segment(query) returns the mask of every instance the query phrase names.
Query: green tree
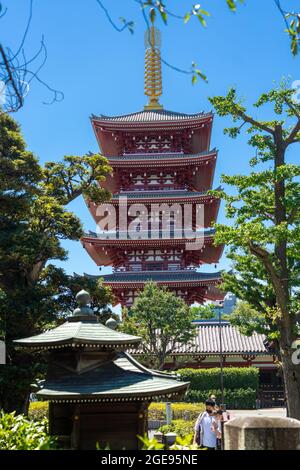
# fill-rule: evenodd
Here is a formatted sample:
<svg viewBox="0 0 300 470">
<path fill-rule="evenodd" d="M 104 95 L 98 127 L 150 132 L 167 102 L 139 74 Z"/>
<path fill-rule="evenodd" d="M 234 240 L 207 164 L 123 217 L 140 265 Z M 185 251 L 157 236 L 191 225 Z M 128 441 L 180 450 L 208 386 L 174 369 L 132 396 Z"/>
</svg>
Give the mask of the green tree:
<svg viewBox="0 0 300 470">
<path fill-rule="evenodd" d="M 278 333 L 276 327 L 270 318 L 269 319 L 265 310 L 261 312 L 256 310 L 252 305 L 247 302 L 243 301 L 239 301 L 234 309 L 231 314 L 226 316 L 231 325 L 236 326 L 243 335 L 250 336 L 255 332 L 266 335 L 270 340 L 277 339 L 278 337 Z"/>
<path fill-rule="evenodd" d="M 119 320 L 119 316 L 112 312 L 111 305 L 114 299 L 112 291 L 110 287 L 104 286 L 101 278 L 76 275 L 72 276 L 68 275 L 62 270 L 50 265 L 49 268 L 51 270 L 52 282 L 53 283 L 55 277 L 54 287 L 56 294 L 53 300 L 57 302 L 54 311 L 61 313 L 62 318 L 69 316 L 78 305 L 76 299 L 76 294 L 83 289 L 89 292 L 91 299 L 90 306 L 101 323 L 105 324 L 108 319 L 112 317 L 116 320 Z"/>
<path fill-rule="evenodd" d="M 191 306 L 190 309 L 192 314 L 196 321 L 197 320 L 208 320 L 212 319 L 216 316 L 215 307 L 213 304 L 206 304 L 208 305 Z"/>
<path fill-rule="evenodd" d="M 68 156 L 60 163 L 47 163 L 43 168 L 32 153 L 27 151 L 17 123 L 5 113 L 0 115 L 0 299 L 0 330 L 5 331 L 8 363 L 0 377 L 0 397 L 7 410 L 25 411 L 28 388 L 36 372 L 30 355 L 16 351 L 12 344 L 13 339 L 29 336 L 37 333 L 53 320 L 53 310 L 57 305 L 57 299 L 58 277 L 62 283 L 62 274 L 49 265 L 50 260 L 67 260 L 67 253 L 60 243 L 65 239 L 78 240 L 83 232 L 79 219 L 72 213 L 66 209 L 66 205 L 80 195 L 99 201 L 109 198 L 108 193 L 97 185 L 96 180 L 102 180 L 110 171 L 107 160 L 100 155 Z M 18 393 L 10 393 L 13 383 Z"/>
<path fill-rule="evenodd" d="M 141 351 L 145 360 L 161 370 L 165 363 L 167 356 L 171 354 L 174 348 L 176 342 L 188 343 L 194 336 L 194 327 L 192 323 L 194 316 L 184 301 L 173 293 L 162 287 L 152 282 L 148 282 L 137 298 L 124 320 L 122 329 L 128 333 L 137 335 L 142 337 Z"/>
<path fill-rule="evenodd" d="M 226 201 L 227 218 L 232 219 L 232 225 L 217 224 L 216 243 L 224 243 L 229 246 L 237 262 L 234 267 L 236 268 L 235 281 L 231 281 L 231 290 L 238 295 L 241 288 L 235 288 L 241 281 L 246 288 L 247 299 L 256 309 L 258 303 L 276 326 L 287 396 L 288 412 L 289 416 L 300 419 L 300 366 L 292 362 L 293 344 L 299 333 L 297 314 L 299 308 L 300 214 L 300 165 L 287 162 L 287 151 L 300 141 L 300 105 L 294 97 L 294 91 L 283 85 L 262 95 L 254 105 L 259 109 L 265 104 L 269 113 L 273 108 L 274 120 L 260 120 L 251 116 L 236 95 L 236 91 L 232 88 L 226 97 L 218 96 L 210 99 L 219 116 L 231 116 L 236 125 L 224 131 L 235 139 L 246 126 L 250 136 L 249 143 L 256 151 L 255 157 L 251 159 L 250 164 L 257 169 L 248 175 L 222 176 L 222 181 L 235 189 L 235 195 L 230 194 L 223 190 L 217 193 Z M 261 288 L 256 301 L 252 301 L 254 294 Z M 259 279 L 255 279 L 259 269 Z M 254 285 L 249 285 L 254 278 Z M 237 270 L 242 266 L 241 273 Z"/>
</svg>

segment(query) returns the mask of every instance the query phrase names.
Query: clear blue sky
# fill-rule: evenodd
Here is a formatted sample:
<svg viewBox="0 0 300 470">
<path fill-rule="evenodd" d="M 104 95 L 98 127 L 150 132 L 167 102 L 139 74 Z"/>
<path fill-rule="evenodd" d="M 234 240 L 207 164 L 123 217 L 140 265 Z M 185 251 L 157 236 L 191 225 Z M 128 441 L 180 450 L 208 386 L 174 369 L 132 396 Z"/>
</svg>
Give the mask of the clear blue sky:
<svg viewBox="0 0 300 470">
<path fill-rule="evenodd" d="M 138 6 L 133 0 L 103 1 L 117 22 L 120 16 L 134 20 L 136 24 L 134 36 L 127 31 L 119 33 L 112 28 L 95 0 L 80 1 L 76 0 L 35 0 L 32 23 L 25 47 L 28 57 L 38 49 L 41 37 L 45 36 L 48 53 L 48 60 L 40 75 L 50 85 L 64 92 L 65 96 L 63 102 L 50 105 L 42 104 L 52 98 L 47 90 L 37 83 L 33 82 L 23 109 L 14 115 L 20 123 L 29 148 L 39 157 L 41 162 L 61 159 L 63 155 L 98 151 L 96 140 L 88 117 L 93 113 L 113 115 L 129 113 L 141 110 L 146 101 L 143 92 L 144 47 L 143 38 L 145 27 Z M 173 19 L 167 27 L 161 26 L 163 44 L 161 53 L 167 61 L 181 68 L 189 68 L 193 59 L 208 77 L 209 83 L 200 82 L 193 87 L 189 76 L 177 73 L 167 68 L 163 68 L 163 96 L 161 101 L 166 109 L 190 113 L 211 110 L 207 96 L 225 94 L 230 86 L 236 86 L 248 104 L 254 102 L 260 93 L 267 90 L 284 76 L 300 80 L 300 56 L 294 59 L 289 52 L 289 39 L 283 31 L 284 24 L 272 0 L 246 0 L 245 6 L 241 6 L 236 14 L 230 13 L 223 0 L 207 0 L 200 4 L 211 12 L 207 29 L 202 28 L 195 18 L 187 26 Z M 219 185 L 221 173 L 249 172 L 248 162 L 251 152 L 243 137 L 235 141 L 223 135 L 223 129 L 229 122 L 216 116 L 211 145 L 220 149 L 215 178 L 215 188 Z M 25 27 L 29 4 L 28 0 L 2 0 L 8 7 L 8 13 L 1 21 L 1 41 L 13 48 L 17 47 Z M 69 261 L 59 264 L 68 272 L 98 274 L 99 270 L 86 253 L 79 242 L 64 242 L 69 252 Z M 94 223 L 81 197 L 69 206 L 80 217 L 86 229 L 94 229 Z M 188 11 L 192 0 L 168 1 L 176 12 Z M 299 0 L 281 0 L 286 9 L 299 7 Z M 217 269 L 229 267 L 224 255 Z M 224 211 L 222 207 L 219 220 L 224 221 Z"/>
</svg>

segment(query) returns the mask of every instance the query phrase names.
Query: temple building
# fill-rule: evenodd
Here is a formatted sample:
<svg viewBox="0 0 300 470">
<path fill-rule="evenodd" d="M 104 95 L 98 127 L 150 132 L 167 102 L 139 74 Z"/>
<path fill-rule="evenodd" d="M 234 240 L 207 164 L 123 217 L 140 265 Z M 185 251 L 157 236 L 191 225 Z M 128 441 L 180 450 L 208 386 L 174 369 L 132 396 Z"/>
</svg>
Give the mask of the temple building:
<svg viewBox="0 0 300 470">
<path fill-rule="evenodd" d="M 218 215 L 220 200 L 207 192 L 212 188 L 218 151 L 210 148 L 213 119 L 212 113 L 186 114 L 165 110 L 159 101 L 162 91 L 160 48 L 160 32 L 152 25 L 145 37 L 146 48 L 145 65 L 145 93 L 149 101 L 142 111 L 120 116 L 93 115 L 91 121 L 102 154 L 107 157 L 113 173 L 100 185 L 113 193 L 110 203 L 100 205 L 92 200 L 85 201 L 97 225 L 97 231 L 88 233 L 82 239 L 83 246 L 98 266 L 111 266 L 114 273 L 103 276 L 105 285 L 111 286 L 117 302 L 129 308 L 146 282 L 151 280 L 167 287 L 183 298 L 189 305 L 195 302 L 202 303 L 207 300 L 221 300 L 223 296 L 218 289 L 220 272 L 206 273 L 197 269 L 205 264 L 217 265 L 223 252 L 223 246 L 214 246 L 214 231 L 211 227 Z"/>
<path fill-rule="evenodd" d="M 147 407 L 154 400 L 181 400 L 190 383 L 179 381 L 177 375 L 146 369 L 125 350 L 138 348 L 141 338 L 116 331 L 117 322 L 113 319 L 109 319 L 104 326 L 97 321 L 97 317 L 89 306 L 91 296 L 85 291 L 80 291 L 76 297 L 79 305 L 64 324 L 35 336 L 13 341 L 17 347 L 33 352 L 48 353 L 48 369 L 45 380 L 39 382 L 37 396 L 42 399 L 49 401 L 49 431 L 63 447 L 81 450 L 95 450 L 98 445 L 102 450 L 108 445 L 110 450 L 134 450 L 141 447 L 141 442 L 137 436 L 147 435 L 148 423 Z"/>
</svg>

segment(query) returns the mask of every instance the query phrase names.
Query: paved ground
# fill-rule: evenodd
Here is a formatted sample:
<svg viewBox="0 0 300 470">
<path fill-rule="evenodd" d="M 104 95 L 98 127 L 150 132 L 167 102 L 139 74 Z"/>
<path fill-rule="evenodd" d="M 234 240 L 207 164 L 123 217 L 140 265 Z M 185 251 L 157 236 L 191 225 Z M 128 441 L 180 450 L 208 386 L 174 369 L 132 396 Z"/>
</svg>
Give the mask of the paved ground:
<svg viewBox="0 0 300 470">
<path fill-rule="evenodd" d="M 286 417 L 286 409 L 284 408 L 264 408 L 266 409 L 250 410 L 233 410 L 231 411 L 229 410 L 231 418 L 233 418 L 239 416 L 255 416 L 276 417 Z"/>
<path fill-rule="evenodd" d="M 254 416 L 275 417 L 286 417 L 286 409 L 284 408 L 263 408 L 265 409 L 251 410 L 229 410 L 230 415 L 231 419 L 235 417 L 242 416 L 244 417 L 249 416 Z M 150 430 L 152 431 L 149 431 L 149 437 L 152 438 L 154 434 L 155 431 Z"/>
</svg>

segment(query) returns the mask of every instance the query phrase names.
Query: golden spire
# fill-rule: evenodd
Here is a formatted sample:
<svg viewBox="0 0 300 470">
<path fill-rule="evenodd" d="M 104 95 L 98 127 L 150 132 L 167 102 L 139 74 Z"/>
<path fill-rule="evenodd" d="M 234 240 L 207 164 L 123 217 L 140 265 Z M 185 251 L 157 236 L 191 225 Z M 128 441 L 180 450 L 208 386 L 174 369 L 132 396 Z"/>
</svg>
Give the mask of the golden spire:
<svg viewBox="0 0 300 470">
<path fill-rule="evenodd" d="M 148 104 L 143 108 L 147 110 L 158 110 L 163 108 L 159 102 L 159 98 L 162 94 L 162 85 L 161 62 L 160 52 L 161 38 L 160 32 L 152 25 L 145 33 L 145 45 L 146 49 L 145 56 L 145 95 L 149 97 Z"/>
</svg>

